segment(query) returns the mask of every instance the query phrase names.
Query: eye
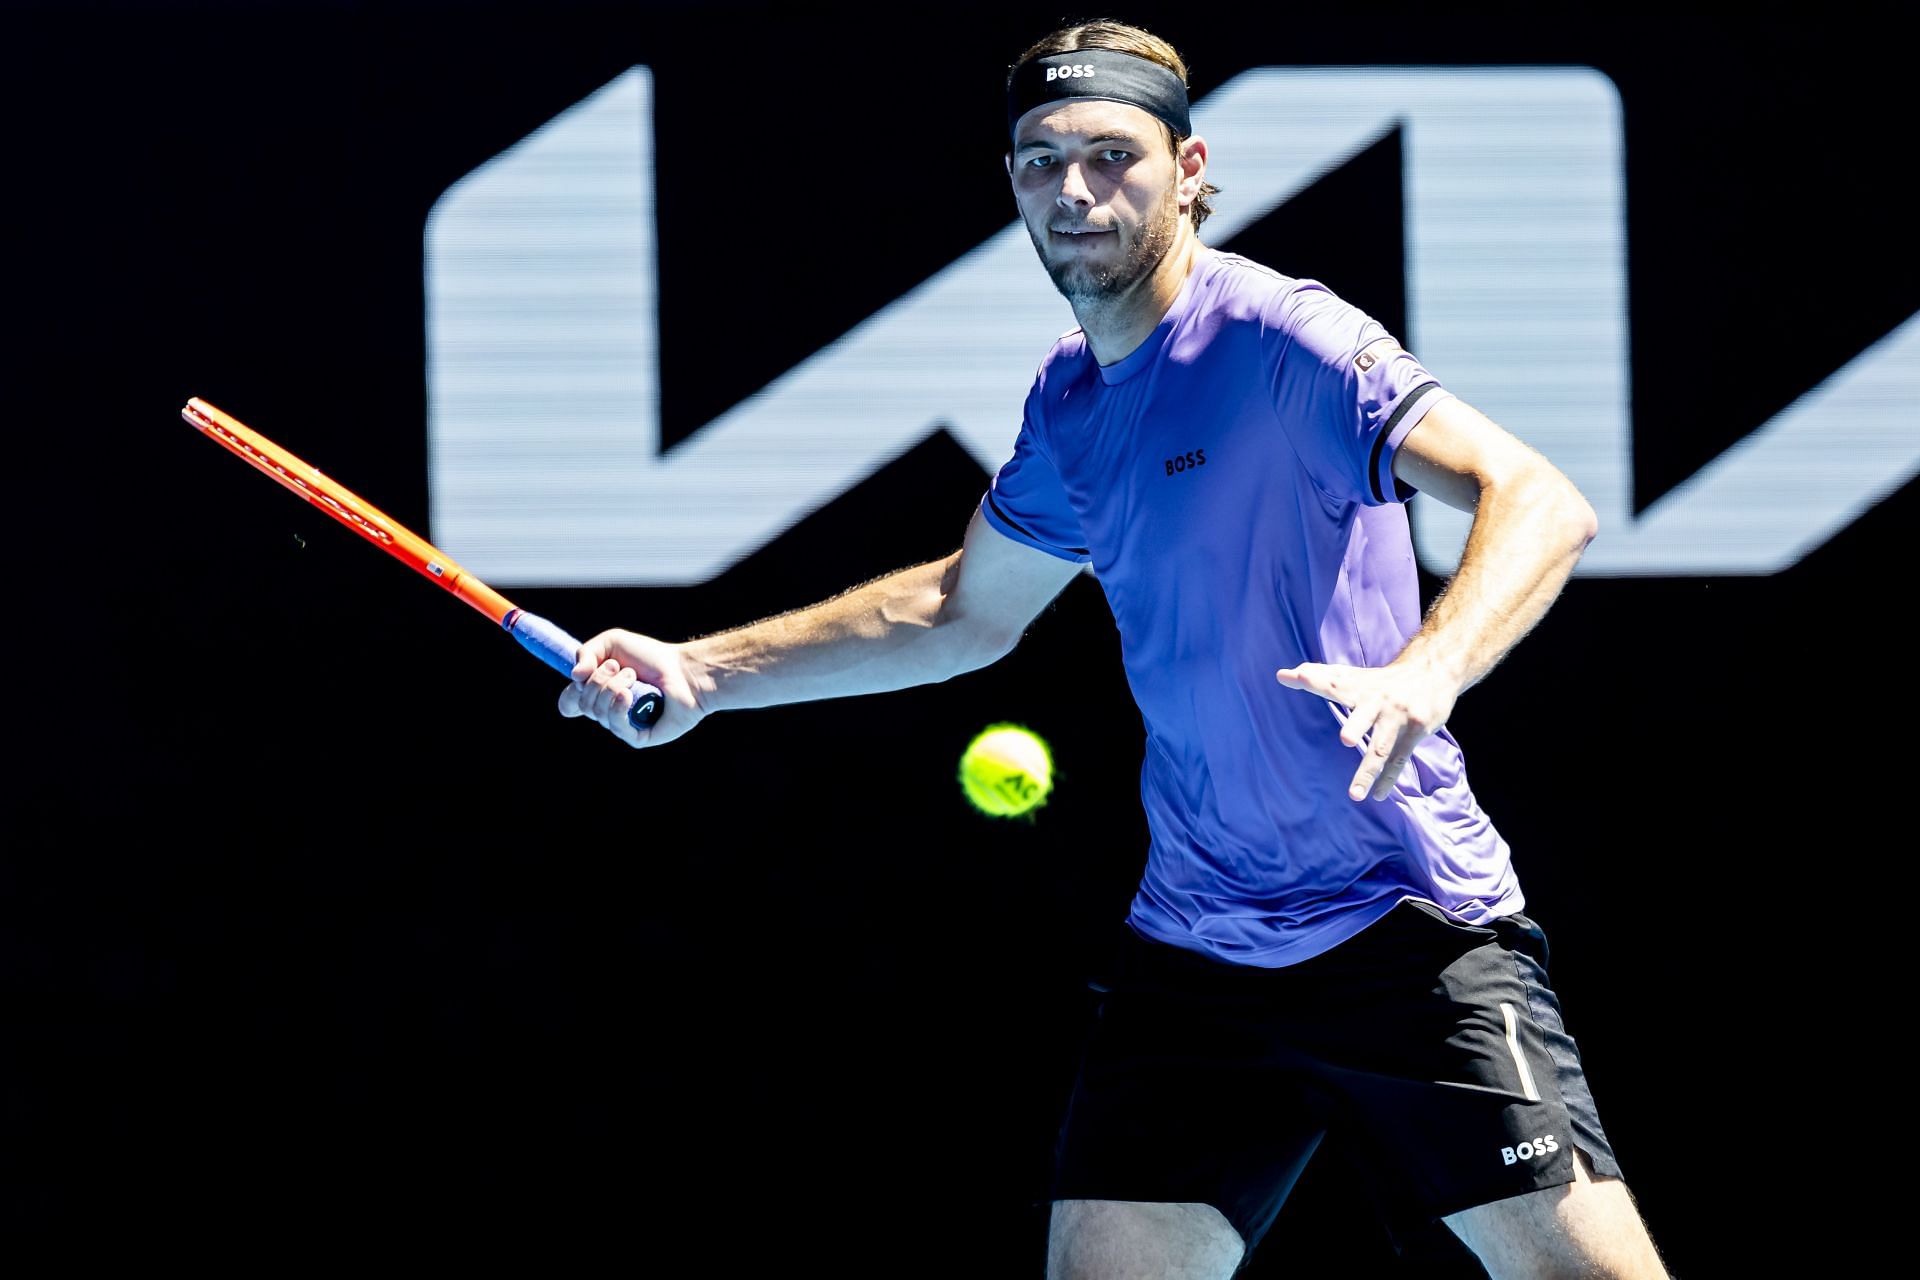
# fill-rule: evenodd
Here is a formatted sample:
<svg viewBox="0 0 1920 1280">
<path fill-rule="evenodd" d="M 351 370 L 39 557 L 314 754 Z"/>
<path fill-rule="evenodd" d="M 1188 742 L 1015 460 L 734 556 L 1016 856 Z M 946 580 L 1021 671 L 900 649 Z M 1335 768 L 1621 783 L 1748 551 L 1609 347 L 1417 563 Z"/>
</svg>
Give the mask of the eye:
<svg viewBox="0 0 1920 1280">
<path fill-rule="evenodd" d="M 1120 163 L 1131 157 L 1131 152 L 1119 149 L 1104 149 L 1100 154 L 1112 163 Z"/>
<path fill-rule="evenodd" d="M 1050 161 L 1051 157 L 1043 154 L 1032 157 L 1026 162 L 1026 167 L 1033 168 L 1043 167 L 1046 162 Z"/>
</svg>

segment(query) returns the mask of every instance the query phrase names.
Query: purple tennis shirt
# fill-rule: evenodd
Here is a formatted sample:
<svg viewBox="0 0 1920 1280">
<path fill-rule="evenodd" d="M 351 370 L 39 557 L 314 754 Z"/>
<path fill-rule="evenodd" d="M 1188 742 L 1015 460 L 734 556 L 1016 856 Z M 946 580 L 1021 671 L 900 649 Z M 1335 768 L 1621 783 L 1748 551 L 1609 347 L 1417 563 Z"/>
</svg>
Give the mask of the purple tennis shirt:
<svg viewBox="0 0 1920 1280">
<path fill-rule="evenodd" d="M 1389 799 L 1352 801 L 1347 794 L 1361 751 L 1339 743 L 1340 716 L 1326 699 L 1278 684 L 1274 671 L 1306 661 L 1378 667 L 1394 659 L 1421 624 L 1417 571 L 1404 504 L 1415 491 L 1392 475 L 1394 452 L 1427 411 L 1451 395 L 1377 323 L 1314 280 L 1290 278 L 1239 255 L 1203 248 L 1161 323 L 1137 348 L 1113 365 L 1098 365 L 1078 328 L 1059 339 L 1038 369 L 1015 446 L 981 503 L 984 516 L 1003 535 L 1061 558 L 1092 564 L 1120 631 L 1125 670 L 1146 728 L 1141 794 L 1151 837 L 1146 867 L 1127 920 L 1140 934 L 1240 964 L 1275 968 L 1304 961 L 1351 937 L 1409 897 L 1431 902 L 1471 924 L 1520 910 L 1524 902 L 1505 843 L 1469 789 L 1460 746 L 1445 728 L 1421 741 Z"/>
</svg>

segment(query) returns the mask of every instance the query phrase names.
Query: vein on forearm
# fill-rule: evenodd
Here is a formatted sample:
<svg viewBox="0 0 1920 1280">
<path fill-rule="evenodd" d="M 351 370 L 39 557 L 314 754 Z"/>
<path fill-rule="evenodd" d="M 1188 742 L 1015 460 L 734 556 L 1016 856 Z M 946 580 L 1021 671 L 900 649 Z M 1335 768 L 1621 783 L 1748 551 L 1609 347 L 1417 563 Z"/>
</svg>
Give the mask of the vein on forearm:
<svg viewBox="0 0 1920 1280">
<path fill-rule="evenodd" d="M 1591 510 L 1565 477 L 1550 468 L 1482 487 L 1471 531 L 1458 568 L 1433 602 L 1420 630 L 1402 652 L 1402 657 L 1428 660 L 1455 674 L 1462 691 L 1478 682 L 1539 622 L 1564 585 L 1592 537 Z"/>
<path fill-rule="evenodd" d="M 946 679 L 985 660 L 971 631 L 950 626 L 951 618 L 942 610 L 950 584 L 944 571 L 951 560 L 910 567 L 857 586 L 825 601 L 687 642 L 686 648 L 703 669 L 717 706 L 741 708 L 885 691 Z"/>
</svg>

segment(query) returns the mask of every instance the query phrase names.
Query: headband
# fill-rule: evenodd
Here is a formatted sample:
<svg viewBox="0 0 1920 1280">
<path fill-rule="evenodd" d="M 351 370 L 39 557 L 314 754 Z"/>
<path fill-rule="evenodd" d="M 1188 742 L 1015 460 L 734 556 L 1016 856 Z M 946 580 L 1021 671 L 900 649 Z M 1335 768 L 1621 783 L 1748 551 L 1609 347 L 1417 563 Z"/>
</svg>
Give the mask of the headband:
<svg viewBox="0 0 1920 1280">
<path fill-rule="evenodd" d="M 1113 50 L 1090 48 L 1036 57 L 1017 67 L 1008 86 L 1008 127 L 1011 136 L 1021 118 L 1034 107 L 1063 98 L 1091 98 L 1125 102 L 1145 110 L 1167 124 L 1177 137 L 1191 136 L 1186 87 L 1172 70 L 1149 59 Z"/>
</svg>

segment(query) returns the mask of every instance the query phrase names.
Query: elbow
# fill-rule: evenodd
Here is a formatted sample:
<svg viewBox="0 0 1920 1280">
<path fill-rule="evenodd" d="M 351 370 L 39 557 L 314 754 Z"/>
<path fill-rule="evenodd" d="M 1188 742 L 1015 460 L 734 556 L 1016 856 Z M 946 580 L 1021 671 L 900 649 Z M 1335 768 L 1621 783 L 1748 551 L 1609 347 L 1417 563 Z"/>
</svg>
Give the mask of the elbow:
<svg viewBox="0 0 1920 1280">
<path fill-rule="evenodd" d="M 1569 504 L 1568 521 L 1576 555 L 1582 554 L 1599 534 L 1598 514 L 1589 501 L 1569 482 Z"/>
<path fill-rule="evenodd" d="M 935 630 L 944 636 L 943 652 L 950 671 L 948 678 L 990 665 L 1006 655 L 1015 647 L 1020 637 L 1018 632 L 1009 633 L 1002 628 L 989 625 L 988 621 L 957 612 L 944 599 L 935 619 Z"/>
<path fill-rule="evenodd" d="M 1598 513 L 1570 478 L 1541 458 L 1533 468 L 1533 478 L 1539 506 L 1554 532 L 1577 559 L 1599 534 Z"/>
<path fill-rule="evenodd" d="M 1021 629 L 1009 630 L 991 617 L 959 606 L 957 599 L 959 552 L 943 565 L 937 592 L 937 600 L 932 613 L 934 628 L 945 634 L 947 651 L 952 655 L 953 674 L 959 674 L 989 665 L 1003 657 L 1016 646 L 1021 636 Z"/>
<path fill-rule="evenodd" d="M 1486 507 L 1489 494 L 1511 495 L 1512 509 L 1524 511 L 1543 543 L 1561 545 L 1577 559 L 1600 533 L 1597 511 L 1569 478 L 1543 459 L 1537 459 L 1532 466 L 1480 481 L 1476 502 L 1472 508 L 1477 513 Z"/>
<path fill-rule="evenodd" d="M 969 628 L 966 642 L 963 647 L 965 665 L 962 669 L 968 671 L 979 669 L 998 661 L 1012 651 L 1020 638 L 1018 633 L 1009 634 L 984 628 Z"/>
</svg>

